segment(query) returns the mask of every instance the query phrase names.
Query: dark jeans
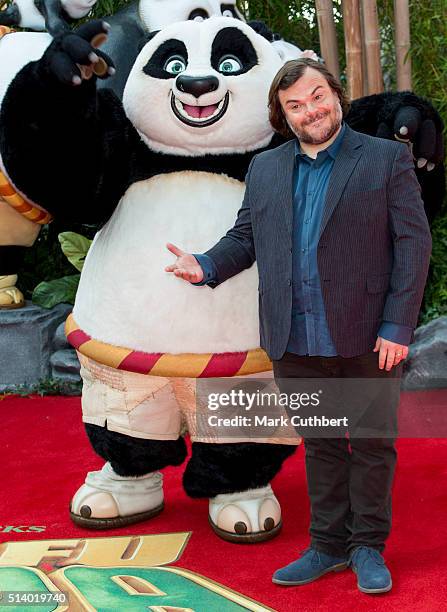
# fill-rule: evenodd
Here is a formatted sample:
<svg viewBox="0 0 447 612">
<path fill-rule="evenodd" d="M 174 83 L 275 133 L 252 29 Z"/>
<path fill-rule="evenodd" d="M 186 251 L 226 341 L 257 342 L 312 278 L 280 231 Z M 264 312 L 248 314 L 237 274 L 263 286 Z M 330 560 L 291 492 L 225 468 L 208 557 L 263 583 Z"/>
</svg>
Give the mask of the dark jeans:
<svg viewBox="0 0 447 612">
<path fill-rule="evenodd" d="M 380 429 L 383 424 L 386 435 L 375 437 L 355 437 L 355 431 L 346 431 L 337 437 L 312 437 L 301 430 L 297 429 L 304 439 L 307 482 L 311 508 L 310 534 L 312 547 L 329 554 L 343 555 L 359 545 L 366 545 L 382 551 L 391 528 L 391 492 L 396 461 L 395 439 L 400 378 L 402 371 L 402 363 L 388 371 L 378 369 L 378 353 L 369 353 L 351 358 L 335 357 L 301 356 L 286 352 L 280 360 L 273 361 L 274 376 L 280 391 L 290 393 L 300 383 L 285 379 L 335 378 L 337 384 L 340 379 L 380 378 L 397 379 L 393 381 L 397 394 L 379 394 L 362 409 L 361 421 L 366 422 L 368 426 L 356 431 L 367 431 L 371 422 Z M 353 412 L 359 412 L 359 394 L 352 398 L 352 405 L 358 404 Z M 381 380 L 377 383 L 388 385 Z"/>
</svg>

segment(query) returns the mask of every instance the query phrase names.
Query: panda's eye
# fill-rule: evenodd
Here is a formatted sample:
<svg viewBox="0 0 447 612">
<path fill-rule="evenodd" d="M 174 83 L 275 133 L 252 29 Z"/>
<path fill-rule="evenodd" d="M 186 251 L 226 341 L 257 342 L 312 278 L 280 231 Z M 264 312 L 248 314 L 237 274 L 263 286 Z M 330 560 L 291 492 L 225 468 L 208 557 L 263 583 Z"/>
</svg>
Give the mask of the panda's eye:
<svg viewBox="0 0 447 612">
<path fill-rule="evenodd" d="M 186 69 L 186 61 L 181 57 L 176 56 L 169 58 L 165 64 L 164 69 L 167 72 L 173 75 L 178 75 Z"/>
<path fill-rule="evenodd" d="M 238 59 L 232 56 L 227 56 L 220 59 L 218 66 L 218 71 L 225 74 L 229 74 L 237 72 L 242 69 L 242 65 Z"/>
<path fill-rule="evenodd" d="M 209 17 L 209 15 L 206 10 L 202 9 L 194 9 L 190 14 L 188 18 L 188 20 L 192 20 L 200 22 L 203 21 Z"/>
<path fill-rule="evenodd" d="M 233 18 L 238 18 L 238 16 L 236 13 L 234 5 L 227 3 L 223 3 L 220 8 L 222 16 Z"/>
</svg>

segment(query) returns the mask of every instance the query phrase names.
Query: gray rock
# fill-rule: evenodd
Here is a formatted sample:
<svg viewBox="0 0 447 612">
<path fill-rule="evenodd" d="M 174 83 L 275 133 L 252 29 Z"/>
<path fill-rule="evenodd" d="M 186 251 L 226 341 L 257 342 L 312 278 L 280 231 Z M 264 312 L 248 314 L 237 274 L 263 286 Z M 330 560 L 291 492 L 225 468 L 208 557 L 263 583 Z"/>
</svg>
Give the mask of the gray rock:
<svg viewBox="0 0 447 612">
<path fill-rule="evenodd" d="M 402 381 L 402 390 L 418 390 L 438 388 L 447 388 L 447 316 L 442 316 L 416 329 L 414 343 L 410 345 L 410 351 L 404 366 Z"/>
<path fill-rule="evenodd" d="M 52 368 L 52 378 L 69 382 L 81 382 L 80 371 L 80 364 L 75 350 L 69 348 L 59 350 L 52 354 L 50 361 Z"/>
<path fill-rule="evenodd" d="M 51 309 L 45 309 L 28 302 L 24 308 L 11 310 L 0 310 L 0 390 L 20 385 L 32 385 L 41 380 L 48 379 L 51 374 L 50 358 L 53 351 L 54 337 L 56 329 L 72 310 L 72 306 L 67 304 L 60 304 Z"/>
<path fill-rule="evenodd" d="M 71 346 L 68 342 L 65 333 L 65 319 L 56 329 L 54 337 L 54 350 L 56 351 L 69 348 Z"/>
</svg>

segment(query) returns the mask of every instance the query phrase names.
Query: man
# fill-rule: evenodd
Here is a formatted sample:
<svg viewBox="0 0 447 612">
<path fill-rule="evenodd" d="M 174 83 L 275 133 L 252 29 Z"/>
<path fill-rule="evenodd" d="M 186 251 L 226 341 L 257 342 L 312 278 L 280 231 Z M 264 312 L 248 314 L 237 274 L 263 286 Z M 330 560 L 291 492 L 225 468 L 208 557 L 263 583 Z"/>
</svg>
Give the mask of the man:
<svg viewBox="0 0 447 612">
<path fill-rule="evenodd" d="M 307 58 L 286 63 L 273 80 L 269 95 L 270 121 L 277 132 L 297 137 L 278 148 L 255 155 L 247 174 L 245 196 L 234 227 L 206 254 L 194 256 L 168 244 L 178 260 L 165 269 L 190 282 L 214 287 L 257 261 L 260 287 L 260 322 L 261 344 L 272 359 L 275 379 L 281 383 L 288 378 L 399 378 L 417 320 L 427 275 L 431 248 L 431 237 L 411 156 L 405 144 L 358 134 L 342 122 L 348 106 L 339 84 L 323 66 Z M 300 585 L 313 581 L 326 573 L 353 567 L 360 591 L 377 594 L 392 589 L 391 575 L 381 554 L 391 527 L 391 490 L 396 460 L 395 435 L 376 437 L 304 437 L 308 488 L 311 504 L 310 546 L 299 559 L 274 573 L 273 582 L 284 585 Z M 375 402 L 373 417 L 383 419 L 388 432 L 395 431 L 397 401 Z"/>
</svg>

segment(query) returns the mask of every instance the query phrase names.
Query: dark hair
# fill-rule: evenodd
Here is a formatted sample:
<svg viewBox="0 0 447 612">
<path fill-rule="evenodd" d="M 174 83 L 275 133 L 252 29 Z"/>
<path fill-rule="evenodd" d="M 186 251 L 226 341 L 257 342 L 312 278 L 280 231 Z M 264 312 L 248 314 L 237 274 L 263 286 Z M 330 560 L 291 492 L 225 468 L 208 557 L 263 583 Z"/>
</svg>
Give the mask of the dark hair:
<svg viewBox="0 0 447 612">
<path fill-rule="evenodd" d="M 309 58 L 303 58 L 286 62 L 276 75 L 270 87 L 268 101 L 270 123 L 274 129 L 286 138 L 290 138 L 294 136 L 287 123 L 278 95 L 279 90 L 285 90 L 297 82 L 304 74 L 307 68 L 311 68 L 323 75 L 330 87 L 338 96 L 344 116 L 349 112 L 350 103 L 341 85 L 325 66 L 319 62 Z"/>
</svg>

